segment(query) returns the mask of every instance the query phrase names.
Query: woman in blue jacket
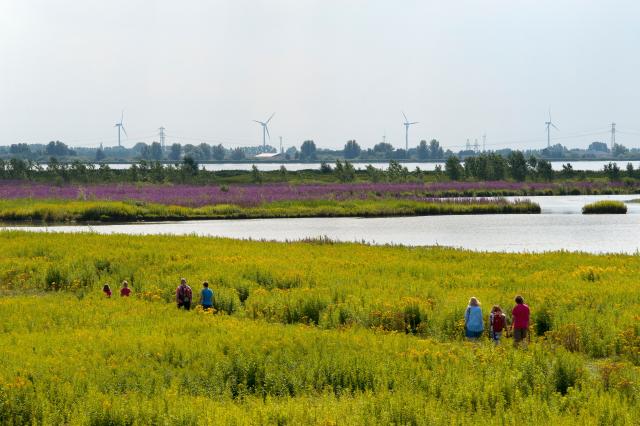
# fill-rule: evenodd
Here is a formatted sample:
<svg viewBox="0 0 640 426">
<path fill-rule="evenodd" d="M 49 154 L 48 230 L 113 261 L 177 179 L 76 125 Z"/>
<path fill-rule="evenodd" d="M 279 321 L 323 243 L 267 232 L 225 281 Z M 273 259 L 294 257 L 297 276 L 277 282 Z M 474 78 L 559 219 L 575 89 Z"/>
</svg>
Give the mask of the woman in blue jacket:
<svg viewBox="0 0 640 426">
<path fill-rule="evenodd" d="M 465 312 L 465 333 L 467 338 L 472 339 L 476 339 L 481 337 L 484 328 L 482 310 L 479 302 L 476 297 L 470 297 L 469 304 Z"/>
</svg>

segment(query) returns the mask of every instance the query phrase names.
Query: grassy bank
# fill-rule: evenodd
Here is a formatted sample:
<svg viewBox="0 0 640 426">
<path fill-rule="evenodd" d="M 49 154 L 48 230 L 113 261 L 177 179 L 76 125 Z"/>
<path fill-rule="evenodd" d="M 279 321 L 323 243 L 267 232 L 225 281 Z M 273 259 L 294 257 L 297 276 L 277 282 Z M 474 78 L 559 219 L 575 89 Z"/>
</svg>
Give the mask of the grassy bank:
<svg viewBox="0 0 640 426">
<path fill-rule="evenodd" d="M 584 205 L 582 209 L 582 214 L 627 214 L 627 207 L 624 202 L 620 201 L 610 200 L 601 200 L 603 201 L 598 201 Z"/>
<path fill-rule="evenodd" d="M 108 201 L 78 201 L 54 200 L 12 199 L 14 200 L 0 200 L 0 221 L 21 222 L 29 221 L 62 222 L 82 221 L 97 222 L 152 221 L 169 220 L 277 218 L 312 217 L 373 217 L 398 216 L 515 213 L 540 213 L 540 206 L 529 201 L 483 200 L 452 199 L 440 201 L 436 200 L 421 201 L 417 200 L 380 199 L 374 200 L 303 200 L 270 202 L 252 206 L 245 206 L 230 204 L 221 204 L 198 207 L 192 207 L 140 202 Z"/>
<path fill-rule="evenodd" d="M 171 236 L 102 236 L 91 234 L 40 234 L 0 232 L 0 354 L 0 418 L 5 423 L 133 424 L 137 423 L 224 424 L 472 424 L 496 422 L 512 424 L 632 424 L 640 415 L 640 285 L 636 278 L 640 268 L 639 256 L 600 256 L 566 253 L 530 254 L 488 254 L 436 248 L 379 247 L 323 241 L 289 244 Z M 532 309 L 532 341 L 527 351 L 511 349 L 510 340 L 497 349 L 484 339 L 476 345 L 463 342 L 461 318 L 470 295 L 483 301 L 485 318 L 492 303 L 510 307 L 515 293 L 522 293 Z M 198 291 L 198 281 L 207 279 L 214 288 L 216 312 L 178 312 L 171 302 L 178 277 L 185 276 Z M 116 283 L 123 279 L 131 281 L 134 297 L 103 299 L 99 289 L 104 282 Z"/>
</svg>

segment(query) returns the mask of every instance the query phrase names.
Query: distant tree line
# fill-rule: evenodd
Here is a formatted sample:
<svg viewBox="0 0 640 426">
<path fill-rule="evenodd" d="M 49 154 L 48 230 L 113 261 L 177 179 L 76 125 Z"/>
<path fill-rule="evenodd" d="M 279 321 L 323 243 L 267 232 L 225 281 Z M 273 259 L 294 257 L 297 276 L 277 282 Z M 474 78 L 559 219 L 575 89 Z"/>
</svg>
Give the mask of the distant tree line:
<svg viewBox="0 0 640 426">
<path fill-rule="evenodd" d="M 377 143 L 371 148 L 363 149 L 357 141 L 352 139 L 347 141 L 341 150 L 324 149 L 318 148 L 313 140 L 306 140 L 298 147 L 293 146 L 280 153 L 272 146 L 263 146 L 227 148 L 220 144 L 187 144 L 173 143 L 164 147 L 158 142 L 146 143 L 140 142 L 130 148 L 120 147 L 76 148 L 72 149 L 61 141 L 52 141 L 47 144 L 33 144 L 19 143 L 8 146 L 0 146 L 0 158 L 21 158 L 44 162 L 52 155 L 65 162 L 71 162 L 75 160 L 102 162 L 134 162 L 142 160 L 148 161 L 179 162 L 187 156 L 199 162 L 220 161 L 247 161 L 262 153 L 274 154 L 273 160 L 284 161 L 334 161 L 338 159 L 358 162 L 395 160 L 402 161 L 443 161 L 453 156 L 463 160 L 470 158 L 479 158 L 483 163 L 487 155 L 500 156 L 507 160 L 514 151 L 508 149 L 486 152 L 470 149 L 461 150 L 455 153 L 450 150 L 444 150 L 437 139 L 421 140 L 417 146 L 408 149 L 396 148 L 391 144 L 386 142 Z M 540 150 L 527 150 L 522 153 L 529 158 L 533 157 L 544 160 L 570 160 L 611 158 L 620 159 L 640 159 L 640 149 L 628 149 L 622 145 L 615 143 L 611 150 L 605 142 L 594 141 L 585 149 L 569 149 L 559 144 Z"/>
<path fill-rule="evenodd" d="M 280 182 L 302 183 L 307 182 L 345 182 L 364 181 L 375 182 L 464 181 L 526 181 L 541 182 L 581 180 L 592 178 L 607 179 L 611 181 L 633 180 L 640 179 L 640 169 L 635 169 L 631 163 L 622 171 L 616 163 L 609 162 L 601 171 L 576 171 L 568 162 L 558 171 L 553 170 L 549 161 L 531 156 L 527 157 L 523 152 L 515 151 L 506 158 L 492 152 L 460 160 L 456 155 L 448 156 L 443 167 L 437 164 L 433 171 L 425 171 L 417 167 L 411 171 L 404 165 L 396 160 L 390 160 L 387 169 L 383 170 L 370 164 L 363 169 L 356 169 L 351 161 L 337 159 L 332 163 L 322 162 L 319 169 L 288 171 L 284 165 L 274 172 L 264 172 L 254 165 L 250 171 L 235 170 L 207 171 L 193 157 L 187 156 L 174 163 L 142 160 L 124 169 L 111 169 L 107 163 L 98 164 L 76 160 L 70 162 L 61 162 L 55 157 L 50 157 L 46 165 L 34 161 L 17 158 L 0 159 L 0 180 L 27 180 L 58 184 L 73 183 L 90 183 L 133 182 L 214 184 Z M 313 146 L 307 143 L 307 151 Z"/>
<path fill-rule="evenodd" d="M 492 153 L 484 153 L 474 157 L 468 157 L 462 162 L 456 155 L 446 158 L 444 172 L 449 179 L 454 181 L 465 180 L 488 181 L 512 180 L 521 182 L 528 180 L 549 182 L 559 178 L 563 179 L 586 178 L 587 172 L 583 171 L 575 171 L 570 163 L 563 164 L 561 171 L 554 171 L 551 163 L 547 160 L 531 156 L 527 158 L 522 151 L 513 151 L 506 157 Z M 589 173 L 593 175 L 602 175 L 612 181 L 617 181 L 624 177 L 636 179 L 640 178 L 640 169 L 634 169 L 633 164 L 628 163 L 624 174 L 616 163 L 608 162 L 601 172 Z"/>
</svg>

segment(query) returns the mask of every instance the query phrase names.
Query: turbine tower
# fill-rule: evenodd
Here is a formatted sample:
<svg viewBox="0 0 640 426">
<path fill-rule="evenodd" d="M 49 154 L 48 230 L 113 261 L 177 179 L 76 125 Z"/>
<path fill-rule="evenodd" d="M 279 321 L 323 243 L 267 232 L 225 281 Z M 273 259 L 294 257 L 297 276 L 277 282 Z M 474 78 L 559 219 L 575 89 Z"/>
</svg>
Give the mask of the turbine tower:
<svg viewBox="0 0 640 426">
<path fill-rule="evenodd" d="M 268 124 L 275 114 L 275 111 L 265 122 L 254 120 L 253 121 L 260 124 L 262 126 L 263 132 L 263 153 L 266 149 L 266 138 L 268 135 L 270 140 L 270 136 L 268 128 Z"/>
<path fill-rule="evenodd" d="M 404 112 L 402 112 L 403 116 L 404 116 L 405 122 L 403 123 L 405 127 L 405 147 L 407 153 L 408 151 L 408 135 L 409 127 L 414 124 L 418 124 L 418 122 L 410 122 Z"/>
<path fill-rule="evenodd" d="M 556 129 L 557 130 L 559 130 L 552 121 L 551 116 L 550 109 L 549 112 L 549 121 L 545 122 L 546 127 L 547 131 L 547 148 L 550 148 L 550 127 L 552 127 Z"/>
<path fill-rule="evenodd" d="M 121 147 L 121 131 L 124 132 L 125 135 L 128 136 L 125 129 L 123 125 L 123 112 L 122 110 L 121 118 L 120 122 L 118 122 L 113 126 L 118 128 L 118 147 Z"/>
</svg>

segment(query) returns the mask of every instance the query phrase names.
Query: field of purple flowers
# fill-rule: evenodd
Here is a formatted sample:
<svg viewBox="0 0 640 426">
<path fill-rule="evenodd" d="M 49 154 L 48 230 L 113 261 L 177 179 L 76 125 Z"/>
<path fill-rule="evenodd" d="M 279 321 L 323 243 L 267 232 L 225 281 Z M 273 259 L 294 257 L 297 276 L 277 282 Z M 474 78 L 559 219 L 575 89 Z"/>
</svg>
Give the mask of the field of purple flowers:
<svg viewBox="0 0 640 426">
<path fill-rule="evenodd" d="M 321 184 L 298 185 L 280 184 L 215 186 L 169 185 L 142 184 L 138 185 L 70 185 L 60 186 L 32 183 L 0 181 L 0 199 L 26 199 L 43 200 L 47 199 L 107 201 L 137 201 L 168 205 L 176 205 L 188 207 L 198 207 L 221 204 L 232 204 L 245 207 L 280 201 L 329 200 L 357 200 L 391 198 L 396 199 L 421 200 L 437 197 L 478 197 L 544 195 L 627 193 L 637 191 L 639 188 L 630 188 L 621 183 L 603 183 L 587 182 L 553 183 L 481 182 L 393 183 Z"/>
</svg>

